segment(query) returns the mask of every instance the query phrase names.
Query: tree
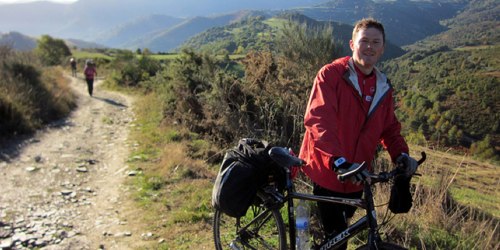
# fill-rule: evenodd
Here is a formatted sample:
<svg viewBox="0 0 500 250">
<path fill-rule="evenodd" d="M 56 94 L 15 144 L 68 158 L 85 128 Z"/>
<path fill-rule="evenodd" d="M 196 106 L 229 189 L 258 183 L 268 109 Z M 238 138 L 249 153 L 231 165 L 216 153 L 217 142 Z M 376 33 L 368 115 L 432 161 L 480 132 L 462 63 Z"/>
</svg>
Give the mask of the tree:
<svg viewBox="0 0 500 250">
<path fill-rule="evenodd" d="M 37 46 L 35 49 L 35 53 L 40 59 L 43 64 L 49 66 L 53 66 L 61 64 L 63 61 L 63 59 L 71 55 L 71 51 L 64 41 L 60 39 L 55 39 L 48 35 L 43 35 L 38 41 Z"/>
<path fill-rule="evenodd" d="M 277 51 L 281 58 L 281 63 L 285 71 L 284 74 L 288 76 L 293 76 L 307 84 L 307 88 L 318 71 L 322 66 L 343 54 L 343 47 L 342 43 L 334 38 L 333 33 L 333 27 L 329 25 L 319 25 L 313 26 L 306 23 L 299 23 L 289 20 L 280 31 L 276 43 Z"/>
<path fill-rule="evenodd" d="M 492 139 L 490 135 L 486 135 L 484 139 L 480 141 L 473 143 L 470 148 L 471 154 L 480 159 L 487 159 L 495 161 L 499 161 L 499 157 L 498 153 L 492 145 Z"/>
</svg>

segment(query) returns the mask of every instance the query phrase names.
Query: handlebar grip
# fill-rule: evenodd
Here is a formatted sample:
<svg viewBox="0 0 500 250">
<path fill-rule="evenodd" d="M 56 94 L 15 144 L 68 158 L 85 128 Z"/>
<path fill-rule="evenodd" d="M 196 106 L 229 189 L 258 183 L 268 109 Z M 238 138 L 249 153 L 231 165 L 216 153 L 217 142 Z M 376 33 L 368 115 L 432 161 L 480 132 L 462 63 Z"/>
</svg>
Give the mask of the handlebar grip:
<svg viewBox="0 0 500 250">
<path fill-rule="evenodd" d="M 422 158 L 421 156 L 421 160 L 420 158 L 417 163 L 419 164 L 417 165 L 421 165 L 426 159 L 426 154 L 423 150 L 421 153 Z"/>
</svg>

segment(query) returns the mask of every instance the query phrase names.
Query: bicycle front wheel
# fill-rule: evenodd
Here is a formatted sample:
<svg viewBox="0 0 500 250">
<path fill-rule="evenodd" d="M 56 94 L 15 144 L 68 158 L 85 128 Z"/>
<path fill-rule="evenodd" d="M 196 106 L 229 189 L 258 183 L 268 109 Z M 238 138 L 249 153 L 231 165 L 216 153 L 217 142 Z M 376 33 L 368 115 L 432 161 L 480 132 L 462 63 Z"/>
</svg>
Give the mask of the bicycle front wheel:
<svg viewBox="0 0 500 250">
<path fill-rule="evenodd" d="M 381 250 L 407 250 L 407 248 L 391 243 L 387 242 L 380 242 L 378 245 L 378 249 Z M 370 250 L 370 249 L 369 245 L 364 245 L 360 247 L 355 250 Z"/>
<path fill-rule="evenodd" d="M 238 218 L 231 217 L 217 210 L 215 211 L 213 223 L 214 242 L 216 250 L 233 249 L 272 249 L 283 250 L 287 249 L 286 238 L 286 233 L 282 217 L 278 209 L 267 210 L 262 206 L 252 205 L 247 211 L 245 216 Z"/>
</svg>

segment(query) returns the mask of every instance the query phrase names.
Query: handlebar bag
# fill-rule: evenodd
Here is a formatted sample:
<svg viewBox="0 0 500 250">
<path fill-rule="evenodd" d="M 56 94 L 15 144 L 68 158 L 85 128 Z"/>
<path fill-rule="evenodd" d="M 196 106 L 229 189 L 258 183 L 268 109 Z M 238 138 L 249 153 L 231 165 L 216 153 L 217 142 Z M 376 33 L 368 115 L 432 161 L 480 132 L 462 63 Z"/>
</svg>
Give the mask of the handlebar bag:
<svg viewBox="0 0 500 250">
<path fill-rule="evenodd" d="M 389 207 L 390 211 L 396 214 L 401 213 L 407 213 L 411 209 L 412 205 L 412 195 L 410 191 L 410 185 L 411 177 L 399 176 L 394 179 L 394 182 L 391 188 L 391 193 L 389 203 Z"/>
</svg>

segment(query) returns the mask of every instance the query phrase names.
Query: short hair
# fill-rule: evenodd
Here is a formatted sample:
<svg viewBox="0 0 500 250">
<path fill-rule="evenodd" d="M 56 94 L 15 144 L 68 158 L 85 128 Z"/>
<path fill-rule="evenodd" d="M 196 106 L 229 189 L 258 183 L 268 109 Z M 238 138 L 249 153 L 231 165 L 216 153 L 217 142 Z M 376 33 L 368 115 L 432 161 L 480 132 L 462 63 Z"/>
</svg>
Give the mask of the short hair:
<svg viewBox="0 0 500 250">
<path fill-rule="evenodd" d="M 385 33 L 383 25 L 378 21 L 372 18 L 364 18 L 355 23 L 352 35 L 352 40 L 355 40 L 355 37 L 359 30 L 371 28 L 374 28 L 378 30 L 382 33 L 384 45 L 385 43 Z"/>
</svg>

